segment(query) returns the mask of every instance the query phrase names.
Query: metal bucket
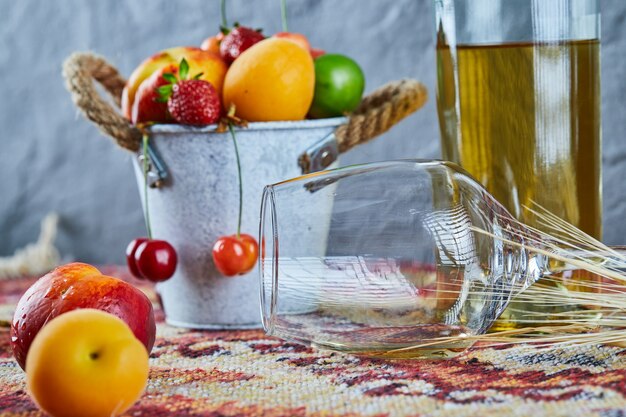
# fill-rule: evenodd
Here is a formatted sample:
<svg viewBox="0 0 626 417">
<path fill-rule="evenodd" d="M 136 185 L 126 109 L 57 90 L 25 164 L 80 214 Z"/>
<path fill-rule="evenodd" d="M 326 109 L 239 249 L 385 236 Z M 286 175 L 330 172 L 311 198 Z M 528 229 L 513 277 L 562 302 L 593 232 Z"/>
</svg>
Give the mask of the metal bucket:
<svg viewBox="0 0 626 417">
<path fill-rule="evenodd" d="M 177 271 L 171 279 L 157 285 L 167 323 L 177 326 L 203 329 L 240 328 L 261 327 L 258 268 L 242 276 L 224 277 L 216 270 L 212 258 L 212 248 L 218 237 L 236 233 L 239 202 L 237 166 L 233 143 L 228 133 L 215 133 L 215 127 L 193 128 L 176 125 L 155 125 L 150 128 L 150 140 L 153 156 L 163 161 L 169 177 L 160 188 L 149 188 L 148 193 L 151 224 L 154 237 L 167 240 L 176 248 L 178 255 Z M 304 151 L 314 146 L 345 122 L 345 117 L 295 122 L 274 122 L 252 123 L 245 129 L 236 129 L 236 133 L 242 167 L 243 197 L 242 233 L 257 236 L 261 195 L 265 185 L 301 175 L 298 158 Z M 325 247 L 330 217 L 326 227 L 315 226 L 317 233 L 297 242 L 280 242 L 286 245 L 309 245 L 311 253 L 320 253 Z M 307 206 L 298 213 L 282 213 L 287 219 L 281 219 L 281 223 L 305 224 L 315 218 Z M 144 175 L 139 162 L 134 158 L 135 172 L 143 204 Z M 337 166 L 335 161 L 329 168 Z"/>
<path fill-rule="evenodd" d="M 216 270 L 212 260 L 212 248 L 218 237 L 236 233 L 239 201 L 236 159 L 231 138 L 226 134 L 215 133 L 215 127 L 193 128 L 177 125 L 155 125 L 150 128 L 150 158 L 155 172 L 149 171 L 148 181 L 152 181 L 155 173 L 162 186 L 148 190 L 150 214 L 154 237 L 168 240 L 177 250 L 179 260 L 176 273 L 171 279 L 157 286 L 168 323 L 179 326 L 197 328 L 239 328 L 260 327 L 259 286 L 256 269 L 243 277 L 225 278 Z M 243 172 L 244 204 L 242 232 L 256 236 L 263 186 L 310 172 L 336 167 L 338 155 L 385 132 L 424 105 L 428 96 L 425 86 L 416 80 L 402 79 L 383 85 L 366 96 L 349 117 L 295 122 L 275 122 L 253 123 L 237 133 Z M 120 147 L 135 153 L 140 147 L 142 131 L 119 113 L 123 89 L 127 82 L 112 65 L 103 58 L 90 53 L 74 53 L 64 61 L 63 75 L 74 102 L 87 118 L 93 122 Z M 323 220 L 329 224 L 313 228 L 316 232 L 281 243 L 310 252 L 324 252 L 330 219 Z M 300 228 L 317 218 L 310 207 L 302 207 L 298 213 L 280 213 L 281 224 L 298 223 Z M 135 160 L 135 170 L 139 188 L 143 190 L 144 178 L 139 163 Z M 95 86 L 96 81 L 113 98 L 113 102 L 103 99 Z M 162 180 L 164 171 L 168 173 L 167 179 Z"/>
</svg>

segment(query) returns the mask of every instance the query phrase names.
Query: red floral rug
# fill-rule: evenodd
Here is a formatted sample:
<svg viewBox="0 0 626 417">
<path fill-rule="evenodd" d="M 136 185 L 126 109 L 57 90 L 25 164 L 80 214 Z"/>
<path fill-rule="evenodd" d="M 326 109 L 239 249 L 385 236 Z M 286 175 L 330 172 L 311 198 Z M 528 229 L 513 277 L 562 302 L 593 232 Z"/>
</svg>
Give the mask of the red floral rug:
<svg viewBox="0 0 626 417">
<path fill-rule="evenodd" d="M 146 393 L 124 416 L 274 416 L 500 416 L 596 416 L 611 417 L 626 416 L 626 350 L 612 347 L 594 347 L 540 350 L 525 345 L 502 349 L 475 347 L 452 360 L 396 361 L 373 360 L 313 349 L 267 337 L 260 331 L 192 331 L 170 327 L 159 320 L 157 342 L 151 356 L 151 373 Z M 9 332 L 5 321 L 0 333 L 0 416 L 42 416 L 25 391 L 24 374 L 12 357 L 9 345 Z M 0 281 L 0 320 L 10 321 L 15 304 L 32 280 Z M 124 269 L 103 267 L 103 272 L 123 278 L 128 277 Z M 152 295 L 150 288 L 143 288 Z"/>
</svg>

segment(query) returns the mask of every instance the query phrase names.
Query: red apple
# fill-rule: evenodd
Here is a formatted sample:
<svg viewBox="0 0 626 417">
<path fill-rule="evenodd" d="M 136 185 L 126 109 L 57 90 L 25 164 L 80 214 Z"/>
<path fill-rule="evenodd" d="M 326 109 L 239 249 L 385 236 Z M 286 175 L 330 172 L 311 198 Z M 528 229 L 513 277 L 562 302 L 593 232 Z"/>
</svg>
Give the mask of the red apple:
<svg viewBox="0 0 626 417">
<path fill-rule="evenodd" d="M 152 75 L 142 82 L 138 88 L 132 108 L 131 115 L 131 120 L 133 124 L 150 122 L 161 123 L 173 121 L 167 110 L 167 103 L 159 100 L 159 96 L 157 88 L 170 83 L 162 75 L 166 73 L 177 75 L 178 69 L 177 65 L 169 65 L 155 71 Z"/>
<path fill-rule="evenodd" d="M 132 110 L 136 97 L 140 85 L 156 71 L 164 67 L 172 65 L 179 65 L 182 58 L 186 59 L 190 67 L 190 76 L 194 76 L 199 73 L 203 73 L 200 78 L 211 83 L 218 93 L 221 93 L 224 78 L 228 68 L 226 64 L 219 55 L 196 47 L 177 47 L 164 50 L 146 59 L 136 68 L 128 79 L 127 83 L 122 93 L 122 113 L 128 120 L 132 120 Z"/>
<path fill-rule="evenodd" d="M 93 266 L 81 263 L 72 263 L 57 268 L 41 278 L 32 285 L 21 298 L 17 306 L 11 327 L 11 344 L 15 358 L 21 367 L 25 369 L 26 358 L 32 342 L 39 331 L 47 322 L 60 315 L 69 311 L 85 308 L 99 309 L 118 317 L 128 325 L 135 336 L 144 346 L 149 354 L 154 344 L 156 329 L 152 304 L 145 294 L 130 284 L 115 278 L 103 275 Z"/>
</svg>

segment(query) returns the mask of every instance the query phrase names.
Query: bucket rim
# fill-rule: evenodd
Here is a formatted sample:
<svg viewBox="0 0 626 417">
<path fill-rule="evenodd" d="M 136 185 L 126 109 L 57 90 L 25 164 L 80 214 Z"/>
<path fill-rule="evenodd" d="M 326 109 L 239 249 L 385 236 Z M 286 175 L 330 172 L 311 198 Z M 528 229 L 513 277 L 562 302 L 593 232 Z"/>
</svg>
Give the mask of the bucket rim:
<svg viewBox="0 0 626 417">
<path fill-rule="evenodd" d="M 332 127 L 337 127 L 347 122 L 348 117 L 334 117 L 336 118 L 314 119 L 310 120 L 294 121 L 250 122 L 245 129 L 237 128 L 246 131 L 275 130 L 308 129 Z M 185 125 L 169 124 L 154 124 L 147 129 L 152 133 L 165 134 L 207 133 L 214 133 L 218 125 L 212 125 L 197 127 Z"/>
</svg>

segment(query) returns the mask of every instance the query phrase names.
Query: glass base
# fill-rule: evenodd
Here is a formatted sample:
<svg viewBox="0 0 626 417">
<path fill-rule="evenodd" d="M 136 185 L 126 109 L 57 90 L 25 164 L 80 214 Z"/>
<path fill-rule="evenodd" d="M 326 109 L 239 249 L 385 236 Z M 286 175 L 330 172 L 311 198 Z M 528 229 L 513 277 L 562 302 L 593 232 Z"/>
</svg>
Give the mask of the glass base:
<svg viewBox="0 0 626 417">
<path fill-rule="evenodd" d="M 191 329 L 208 330 L 241 330 L 262 329 L 262 325 L 261 322 L 246 323 L 240 324 L 225 324 L 223 323 L 219 324 L 193 323 L 173 320 L 166 318 L 165 321 L 168 325 L 176 327 Z"/>
<path fill-rule="evenodd" d="M 475 343 L 472 341 L 466 341 L 447 344 L 420 347 L 411 349 L 405 349 L 399 350 L 402 348 L 390 349 L 347 349 L 343 348 L 339 345 L 325 345 L 312 343 L 311 346 L 321 349 L 328 349 L 348 354 L 373 358 L 390 360 L 397 359 L 397 360 L 404 359 L 418 360 L 425 359 L 447 359 L 455 357 L 466 351 L 470 347 Z"/>
</svg>

